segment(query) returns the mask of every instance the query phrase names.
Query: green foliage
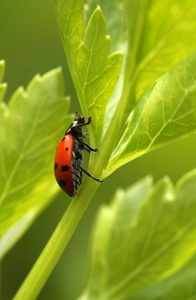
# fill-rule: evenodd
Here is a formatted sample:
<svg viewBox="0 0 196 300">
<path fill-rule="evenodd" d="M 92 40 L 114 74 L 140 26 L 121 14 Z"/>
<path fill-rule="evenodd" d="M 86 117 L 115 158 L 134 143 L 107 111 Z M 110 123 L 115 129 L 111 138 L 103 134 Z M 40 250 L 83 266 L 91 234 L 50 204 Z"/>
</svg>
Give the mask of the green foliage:
<svg viewBox="0 0 196 300">
<path fill-rule="evenodd" d="M 147 0 L 135 1 L 123 0 L 128 31 L 129 40 L 128 45 L 129 48 L 128 53 L 125 80 L 126 84 L 125 89 L 130 88 L 134 85 L 134 94 L 132 98 L 134 102 L 138 102 L 144 94 L 155 81 L 158 78 L 164 73 L 179 62 L 189 54 L 195 50 L 196 46 L 196 17 L 196 5 L 194 1 L 190 0 L 186 1 L 180 0 L 167 0 L 162 2 L 154 0 Z"/>
<path fill-rule="evenodd" d="M 57 190 L 53 175 L 53 161 L 55 153 L 56 145 L 63 132 L 70 122 L 70 118 L 65 119 L 65 114 L 68 109 L 69 99 L 63 97 L 64 89 L 62 76 L 60 68 L 48 73 L 41 77 L 38 75 L 31 81 L 26 90 L 19 88 L 14 94 L 9 102 L 8 107 L 5 103 L 1 102 L 0 107 L 0 117 L 1 121 L 0 134 L 0 155 L 1 161 L 0 184 L 0 216 L 1 256 L 5 253 L 22 234 L 32 222 L 41 210 L 51 201 Z M 1 64 L 1 74 L 3 69 L 3 64 Z"/>
<path fill-rule="evenodd" d="M 111 120 L 111 116 L 114 112 L 117 105 L 117 98 L 121 96 L 122 100 L 119 104 L 118 109 L 118 123 L 120 127 L 124 124 L 133 107 L 139 101 L 158 78 L 190 54 L 196 49 L 196 23 L 195 2 L 191 0 L 186 1 L 176 0 L 160 2 L 147 0 L 133 1 L 126 0 L 122 1 L 124 6 L 118 1 L 106 1 L 100 0 L 99 3 L 103 9 L 106 20 L 108 32 L 110 32 L 113 49 L 116 50 L 122 49 L 125 54 L 126 60 L 126 65 L 124 60 L 123 69 L 121 73 L 121 82 L 110 100 L 106 116 L 106 126 L 108 126 Z M 90 8 L 99 1 L 90 0 Z M 125 18 L 127 25 L 127 32 L 125 26 Z M 123 10 L 126 18 L 121 14 Z M 128 48 L 126 50 L 126 41 Z M 124 87 L 123 84 L 123 77 L 124 79 Z"/>
<path fill-rule="evenodd" d="M 84 21 L 81 1 L 74 2 L 65 0 L 56 0 L 57 6 L 57 15 L 67 59 L 78 96 L 83 112 L 86 116 L 92 115 L 94 120 L 90 129 L 90 139 L 93 146 L 99 145 L 101 140 L 99 164 L 90 165 L 90 170 L 97 169 L 97 175 L 100 176 L 102 167 L 102 177 L 106 177 L 118 168 L 131 160 L 167 143 L 175 139 L 189 134 L 196 129 L 195 106 L 196 108 L 195 85 L 196 79 L 194 75 L 196 53 L 191 54 L 196 48 L 196 16 L 192 0 L 186 2 L 173 0 L 162 3 L 147 0 L 135 1 L 123 1 L 125 18 L 122 18 L 122 6 L 114 0 L 113 11 L 111 3 L 103 1 L 103 7 L 110 18 L 108 22 L 109 31 L 114 40 L 112 48 L 118 51 L 125 48 L 126 41 L 125 37 L 128 36 L 127 49 L 118 86 L 114 89 L 119 76 L 121 56 L 119 52 L 109 55 L 109 41 L 106 35 L 105 21 L 99 6 L 93 11 L 84 34 Z M 89 1 L 87 16 L 92 11 L 98 1 Z M 126 19 L 128 35 L 125 31 L 125 19 Z M 123 37 L 116 39 L 116 32 Z M 115 91 L 107 104 L 113 90 Z M 118 20 L 113 16 L 120 15 Z M 102 136 L 104 125 L 104 136 Z"/>
<path fill-rule="evenodd" d="M 194 299 L 196 292 L 196 284 L 195 286 L 196 276 L 195 272 L 196 264 L 196 255 L 183 267 L 179 271 L 175 273 L 171 276 L 155 284 L 143 289 L 131 296 L 133 300 L 144 300 L 142 299 L 149 300 L 158 299 L 163 300 L 186 299 Z"/>
<path fill-rule="evenodd" d="M 194 87 L 196 79 L 194 75 L 195 63 L 195 54 L 180 64 L 158 81 L 152 94 L 145 94 L 159 77 L 196 49 L 196 15 L 193 1 L 165 1 L 161 3 L 156 1 L 143 0 L 141 1 L 130 1 L 124 0 L 125 13 L 128 31 L 128 51 L 124 78 L 124 85 L 120 102 L 118 115 L 121 115 L 121 107 L 125 106 L 122 111 L 122 126 L 132 109 L 136 103 L 143 98 L 147 98 L 136 106 L 124 130 L 124 133 L 118 145 L 112 154 L 107 170 L 104 174 L 109 174 L 123 164 L 137 157 L 158 146 L 161 146 L 171 140 L 189 133 L 196 128 L 196 118 L 195 114 L 196 100 Z M 184 114 L 186 118 L 181 119 Z"/>
<path fill-rule="evenodd" d="M 88 283 L 82 299 L 157 299 L 154 295 L 158 294 L 162 295 L 159 299 L 178 299 L 170 283 L 174 284 L 177 291 L 183 282 L 184 291 L 183 289 L 184 299 L 195 296 L 195 289 L 190 289 L 189 277 L 190 275 L 190 270 L 189 260 L 192 259 L 196 251 L 195 237 L 196 231 L 196 221 L 195 217 L 196 203 L 196 169 L 181 177 L 175 188 L 168 177 L 161 180 L 153 186 L 151 178 L 147 177 L 126 190 L 118 190 L 109 206 L 104 205 L 100 209 L 94 227 L 92 234 L 91 246 L 90 269 Z M 150 290 L 145 290 L 137 294 L 134 293 L 143 289 L 147 286 L 151 286 Z M 159 285 L 161 289 L 157 292 L 157 287 L 154 283 L 162 281 Z M 192 286 L 195 279 L 195 271 L 191 282 Z M 167 284 L 164 280 L 169 277 Z M 186 264 L 189 266 L 186 270 Z M 186 272 L 179 271 L 181 269 Z"/>
<path fill-rule="evenodd" d="M 112 154 L 112 156 L 107 168 L 108 173 L 112 172 L 120 166 L 148 152 L 164 145 L 168 142 L 182 136 L 189 134 L 196 129 L 196 76 L 195 72 L 196 66 L 196 52 L 190 56 L 164 75 L 162 77 L 155 85 L 152 91 L 147 94 L 139 103 L 135 108 L 126 125 L 126 128 L 118 144 Z"/>
<path fill-rule="evenodd" d="M 121 53 L 115 53 L 109 56 L 110 50 L 110 38 L 106 34 L 106 25 L 101 11 L 99 7 L 95 10 L 90 19 L 83 38 L 84 25 L 83 24 L 83 9 L 81 1 L 66 1 L 56 0 L 57 5 L 57 15 L 63 43 L 69 66 L 83 113 L 86 117 L 91 116 L 93 117 L 92 127 L 89 127 L 89 132 L 92 146 L 98 146 L 101 140 L 104 124 L 106 107 L 110 97 L 118 80 L 121 64 L 122 57 Z"/>
<path fill-rule="evenodd" d="M 104 178 L 126 163 L 173 140 L 192 133 L 196 130 L 196 4 L 191 0 L 167 0 L 162 2 L 153 0 L 114 1 L 114 9 L 111 1 L 103 1 L 103 7 L 110 20 L 105 20 L 100 7 L 93 8 L 97 0 L 89 1 L 87 12 L 84 17 L 82 0 L 56 0 L 57 18 L 70 71 L 83 114 L 87 118 L 92 115 L 93 121 L 89 127 L 90 144 L 93 148 L 99 146 L 99 153 L 95 153 L 90 157 L 89 170 L 95 177 Z M 173 290 L 183 286 L 185 298 L 193 296 L 194 289 L 188 289 L 184 282 L 188 282 L 192 268 L 189 262 L 192 258 L 194 267 L 196 247 L 194 240 L 196 226 L 194 217 L 196 209 L 196 172 L 192 171 L 181 179 L 175 188 L 167 177 L 153 186 L 151 178 L 146 178 L 127 190 L 118 190 L 110 207 L 101 207 L 92 236 L 91 257 L 91 266 L 88 283 L 82 299 L 136 299 L 158 299 L 172 299 Z M 57 187 L 53 177 L 53 160 L 57 143 L 62 134 L 71 121 L 72 116 L 65 118 L 70 99 L 64 97 L 63 81 L 61 72 L 58 68 L 41 77 L 37 76 L 31 81 L 26 90 L 19 88 L 11 98 L 8 106 L 2 101 L 0 107 L 0 157 L 1 161 L 0 184 L 0 231 L 2 256 L 12 246 L 56 193 Z M 100 184 L 90 178 L 85 178 L 76 198 L 72 201 L 47 246 L 16 296 L 16 300 L 36 298 L 59 258 L 90 201 Z M 117 52 L 110 54 L 110 39 L 107 35 L 106 23 L 112 38 L 112 49 Z M 6 84 L 0 84 L 0 98 L 2 99 L 6 89 Z M 3 60 L 0 64 L 0 79 L 4 78 L 4 65 Z M 125 49 L 123 63 L 121 51 Z"/>
</svg>

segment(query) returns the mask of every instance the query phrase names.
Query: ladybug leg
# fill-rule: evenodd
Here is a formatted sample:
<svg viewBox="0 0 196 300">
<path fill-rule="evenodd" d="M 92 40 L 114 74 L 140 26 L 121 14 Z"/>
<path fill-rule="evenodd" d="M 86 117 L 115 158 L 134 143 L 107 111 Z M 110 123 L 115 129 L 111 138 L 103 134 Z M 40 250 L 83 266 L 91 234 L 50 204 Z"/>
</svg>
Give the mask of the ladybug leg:
<svg viewBox="0 0 196 300">
<path fill-rule="evenodd" d="M 98 152 L 99 149 L 98 148 L 94 149 L 82 140 L 83 139 L 78 138 L 77 139 L 80 143 L 82 146 L 83 144 L 83 148 L 90 151 L 94 152 Z"/>
<path fill-rule="evenodd" d="M 83 150 L 86 150 L 89 154 L 91 151 L 89 149 L 84 147 Z"/>
<path fill-rule="evenodd" d="M 92 120 L 92 117 L 89 117 L 88 120 L 88 122 L 78 124 L 74 126 L 74 128 L 81 127 L 89 125 Z"/>
<path fill-rule="evenodd" d="M 89 136 L 88 132 L 84 132 L 86 133 L 82 133 L 82 137 L 85 138 L 89 137 Z"/>
<path fill-rule="evenodd" d="M 99 182 L 103 182 L 103 180 L 101 180 L 93 176 L 84 169 L 83 170 L 83 166 L 82 168 L 78 163 L 77 165 L 86 175 Z"/>
<path fill-rule="evenodd" d="M 88 144 L 88 147 L 84 147 L 83 149 L 88 151 L 89 153 L 92 152 L 97 152 L 100 150 L 97 148 L 95 149 L 91 148 Z"/>
</svg>

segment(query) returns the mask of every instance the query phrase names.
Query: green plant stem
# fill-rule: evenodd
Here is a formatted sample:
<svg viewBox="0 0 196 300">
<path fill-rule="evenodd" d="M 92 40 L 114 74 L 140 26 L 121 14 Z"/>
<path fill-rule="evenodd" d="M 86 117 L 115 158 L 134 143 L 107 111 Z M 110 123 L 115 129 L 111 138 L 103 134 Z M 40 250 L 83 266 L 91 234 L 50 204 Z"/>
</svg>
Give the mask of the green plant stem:
<svg viewBox="0 0 196 300">
<path fill-rule="evenodd" d="M 86 177 L 78 193 L 77 198 L 73 199 L 54 232 L 48 243 L 20 288 L 14 298 L 14 300 L 31 300 L 35 299 L 41 290 L 59 259 L 70 239 L 76 227 L 79 222 L 98 187 L 99 183 L 88 177 Z M 93 175 L 97 177 L 105 177 L 104 171 L 106 167 L 113 149 L 119 134 L 120 130 L 124 124 L 130 112 L 130 103 L 134 103 L 130 99 L 130 89 L 121 98 L 111 123 L 107 131 L 101 146 L 101 152 L 92 155 L 92 160 L 89 168 Z"/>
<path fill-rule="evenodd" d="M 80 189 L 76 198 L 72 200 L 69 206 L 58 225 L 52 236 L 33 267 L 20 288 L 14 298 L 14 300 L 32 300 L 36 298 L 50 275 L 69 241 L 76 227 L 79 222 L 98 187 L 99 183 L 88 177 L 86 177 Z M 99 177 L 102 173 L 103 168 L 105 167 L 110 156 L 119 131 L 119 117 L 121 114 L 121 123 L 123 123 L 123 108 L 126 109 L 126 105 L 120 105 L 120 102 L 118 108 L 113 118 L 113 121 L 104 139 L 103 146 L 100 152 L 96 154 L 96 159 L 93 164 L 94 175 Z"/>
<path fill-rule="evenodd" d="M 99 185 L 99 182 L 94 181 L 90 178 L 86 177 L 82 186 L 78 193 L 78 197 L 72 200 L 69 206 L 58 225 L 52 236 L 33 267 L 20 288 L 14 298 L 14 300 L 32 300 L 36 298 L 50 275 L 52 271 L 59 259 L 70 239 L 75 229 L 86 209 L 95 192 Z"/>
<path fill-rule="evenodd" d="M 128 117 L 134 106 L 134 99 L 131 93 L 131 86 L 130 84 L 129 88 L 125 89 L 120 99 L 116 110 L 108 128 L 105 135 L 100 148 L 100 151 L 98 159 L 94 156 L 92 156 L 92 162 L 90 163 L 90 167 L 89 169 L 90 173 L 94 173 L 95 176 L 99 178 L 99 177 L 103 178 L 107 177 L 107 172 L 106 168 L 112 152 L 119 136 L 119 134 L 123 127 Z"/>
</svg>

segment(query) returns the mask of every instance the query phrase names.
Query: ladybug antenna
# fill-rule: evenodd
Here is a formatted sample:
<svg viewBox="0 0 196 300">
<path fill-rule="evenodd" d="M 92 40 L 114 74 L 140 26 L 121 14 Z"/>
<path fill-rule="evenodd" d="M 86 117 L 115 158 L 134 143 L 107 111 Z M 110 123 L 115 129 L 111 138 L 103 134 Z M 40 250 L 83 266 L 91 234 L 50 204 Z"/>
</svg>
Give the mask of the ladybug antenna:
<svg viewBox="0 0 196 300">
<path fill-rule="evenodd" d="M 78 114 L 78 112 L 76 112 L 76 114 L 82 124 L 83 123 L 85 122 L 85 119 L 83 115 Z M 90 123 L 89 121 L 88 125 Z"/>
</svg>

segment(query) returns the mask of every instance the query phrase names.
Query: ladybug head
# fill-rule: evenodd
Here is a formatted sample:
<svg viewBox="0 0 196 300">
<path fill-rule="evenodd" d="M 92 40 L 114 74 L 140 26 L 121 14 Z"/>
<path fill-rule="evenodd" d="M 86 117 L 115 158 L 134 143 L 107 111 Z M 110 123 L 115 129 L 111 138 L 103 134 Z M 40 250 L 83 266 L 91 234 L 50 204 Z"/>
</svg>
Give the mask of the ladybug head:
<svg viewBox="0 0 196 300">
<path fill-rule="evenodd" d="M 81 126 L 84 126 L 79 124 L 81 124 L 85 123 L 85 119 L 84 116 L 80 115 L 76 113 L 76 115 L 77 115 L 75 119 L 67 130 L 65 134 L 70 134 L 75 137 L 79 137 L 82 136 L 82 130 Z"/>
<path fill-rule="evenodd" d="M 83 115 L 79 115 L 76 111 L 76 117 L 74 121 L 75 122 L 77 122 L 77 124 L 85 123 L 85 119 Z"/>
</svg>

